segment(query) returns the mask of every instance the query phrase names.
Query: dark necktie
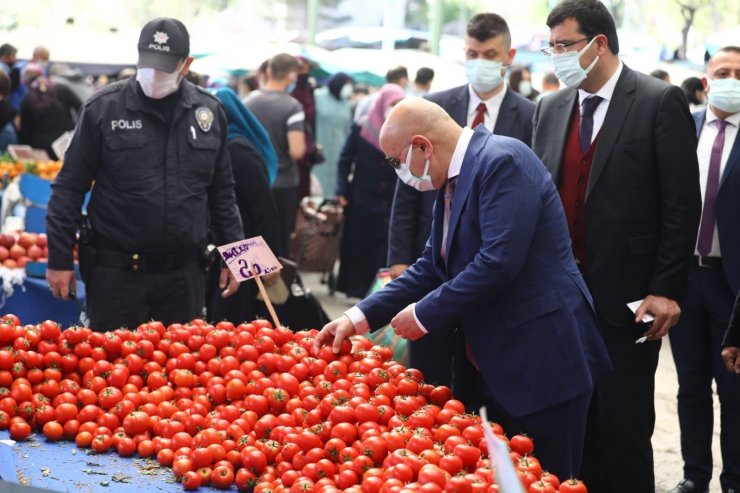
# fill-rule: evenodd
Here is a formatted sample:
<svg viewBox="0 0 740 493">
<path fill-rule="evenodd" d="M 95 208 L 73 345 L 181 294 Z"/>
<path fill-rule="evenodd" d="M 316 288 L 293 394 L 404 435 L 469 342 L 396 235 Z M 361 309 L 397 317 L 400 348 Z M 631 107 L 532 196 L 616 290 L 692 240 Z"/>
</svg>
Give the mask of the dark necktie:
<svg viewBox="0 0 740 493">
<path fill-rule="evenodd" d="M 479 125 L 484 123 L 486 110 L 488 110 L 484 102 L 480 102 L 476 109 L 476 114 L 471 125 L 471 128 L 474 129 Z"/>
<path fill-rule="evenodd" d="M 446 261 L 446 247 L 451 209 L 453 199 L 455 190 L 457 177 L 453 177 L 448 180 L 444 195 L 444 204 L 443 233 L 441 251 L 442 256 Z"/>
<path fill-rule="evenodd" d="M 593 115 L 596 109 L 602 100 L 601 96 L 590 96 L 583 101 L 580 121 L 579 134 L 579 140 L 582 151 L 584 155 L 587 154 L 592 141 L 593 125 Z"/>
<path fill-rule="evenodd" d="M 725 139 L 725 130 L 727 122 L 722 119 L 715 120 L 718 132 L 713 144 L 711 151 L 701 222 L 697 247 L 698 254 L 703 257 L 708 255 L 712 248 L 715 224 L 716 220 L 715 211 L 716 199 L 720 176 L 720 168 Z"/>
</svg>

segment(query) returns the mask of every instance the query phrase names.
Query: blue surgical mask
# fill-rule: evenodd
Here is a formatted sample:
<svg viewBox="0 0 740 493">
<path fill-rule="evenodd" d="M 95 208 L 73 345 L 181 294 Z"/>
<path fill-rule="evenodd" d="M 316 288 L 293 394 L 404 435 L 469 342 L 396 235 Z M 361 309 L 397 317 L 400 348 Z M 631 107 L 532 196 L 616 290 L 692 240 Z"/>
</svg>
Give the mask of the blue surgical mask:
<svg viewBox="0 0 740 493">
<path fill-rule="evenodd" d="M 503 79 L 501 73 L 504 65 L 500 62 L 482 59 L 474 59 L 466 60 L 465 65 L 465 72 L 467 78 L 474 90 L 480 93 L 488 93 L 492 91 L 502 83 Z"/>
<path fill-rule="evenodd" d="M 553 54 L 552 59 L 554 67 L 554 71 L 559 80 L 563 82 L 568 87 L 576 87 L 580 86 L 599 59 L 598 55 L 586 70 L 580 64 L 580 58 L 585 51 L 594 43 L 595 37 L 581 50 L 576 52 L 568 52 L 561 54 Z"/>
<path fill-rule="evenodd" d="M 295 90 L 296 86 L 296 82 L 294 81 L 288 85 L 288 86 L 286 90 L 287 93 L 290 94 Z"/>
<path fill-rule="evenodd" d="M 732 114 L 740 111 L 740 80 L 733 78 L 726 78 L 722 79 L 709 80 L 708 101 L 710 105 L 724 112 Z"/>
<path fill-rule="evenodd" d="M 430 161 L 426 159 L 424 171 L 421 177 L 417 177 L 412 173 L 410 168 L 413 146 L 410 146 L 406 160 L 396 171 L 399 178 L 405 184 L 412 187 L 418 191 L 423 192 L 433 190 L 435 189 L 430 175 L 428 174 L 430 165 Z"/>
</svg>

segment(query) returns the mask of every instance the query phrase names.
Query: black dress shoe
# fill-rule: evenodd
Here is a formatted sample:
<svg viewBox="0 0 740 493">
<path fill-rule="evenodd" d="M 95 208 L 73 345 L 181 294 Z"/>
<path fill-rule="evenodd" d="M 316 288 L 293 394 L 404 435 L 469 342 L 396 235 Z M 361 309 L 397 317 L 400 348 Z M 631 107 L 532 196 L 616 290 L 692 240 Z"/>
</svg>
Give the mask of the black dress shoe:
<svg viewBox="0 0 740 493">
<path fill-rule="evenodd" d="M 709 493 L 708 487 L 701 489 L 692 481 L 687 479 L 682 479 L 677 486 L 670 490 L 668 493 Z"/>
</svg>

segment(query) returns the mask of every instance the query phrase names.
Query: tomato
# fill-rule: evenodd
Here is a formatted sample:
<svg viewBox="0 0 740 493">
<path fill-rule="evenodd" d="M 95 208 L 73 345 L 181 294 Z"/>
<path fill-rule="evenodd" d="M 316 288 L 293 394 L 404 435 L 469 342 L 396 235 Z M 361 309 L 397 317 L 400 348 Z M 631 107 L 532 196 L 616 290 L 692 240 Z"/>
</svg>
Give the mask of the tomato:
<svg viewBox="0 0 740 493">
<path fill-rule="evenodd" d="M 515 466 L 517 470 L 522 472 L 527 471 L 532 473 L 535 477 L 539 478 L 542 472 L 542 468 L 539 462 L 539 460 L 532 456 L 524 456 L 519 459 Z"/>
<path fill-rule="evenodd" d="M 63 434 L 65 439 L 70 440 L 74 440 L 77 435 L 80 431 L 81 424 L 78 420 L 74 419 L 66 422 L 63 426 Z"/>
<path fill-rule="evenodd" d="M 368 438 L 362 442 L 361 446 L 364 454 L 371 458 L 374 463 L 380 464 L 387 455 L 387 447 L 385 442 L 382 438 L 375 436 Z"/>
<path fill-rule="evenodd" d="M 135 441 L 131 438 L 123 436 L 125 437 L 120 438 L 116 447 L 119 455 L 123 457 L 128 457 L 132 455 L 137 452 L 137 446 Z"/>
<path fill-rule="evenodd" d="M 235 478 L 233 470 L 225 466 L 218 466 L 213 469 L 211 476 L 211 484 L 215 487 L 221 489 L 225 489 L 229 488 L 234 481 Z"/>
<path fill-rule="evenodd" d="M 559 478 L 555 475 L 545 470 L 544 469 L 541 475 L 541 480 L 547 482 L 551 484 L 555 487 L 556 491 L 559 488 L 560 484 Z"/>
<path fill-rule="evenodd" d="M 78 415 L 78 410 L 76 404 L 66 403 L 62 403 L 57 406 L 55 412 L 55 418 L 59 423 L 64 424 L 69 421 L 73 419 L 77 419 Z"/>
<path fill-rule="evenodd" d="M 146 439 L 139 442 L 137 446 L 137 453 L 142 457 L 151 457 L 155 452 L 154 443 L 150 440 Z"/>
<path fill-rule="evenodd" d="M 150 429 L 150 416 L 146 413 L 142 411 L 133 411 L 123 418 L 122 427 L 127 434 L 132 436 L 144 433 Z"/>
<path fill-rule="evenodd" d="M 174 453 L 172 449 L 168 448 L 164 448 L 157 452 L 157 460 L 161 465 L 169 467 L 173 464 L 174 458 Z"/>
<path fill-rule="evenodd" d="M 481 452 L 479 448 L 475 446 L 470 445 L 464 444 L 459 444 L 454 447 L 453 453 L 462 459 L 464 467 L 471 469 L 475 467 L 481 457 Z"/>
<path fill-rule="evenodd" d="M 587 489 L 585 485 L 582 481 L 572 478 L 563 482 L 562 482 L 559 488 L 559 493 L 587 493 Z"/>
<path fill-rule="evenodd" d="M 509 439 L 510 449 L 522 455 L 532 455 L 534 448 L 534 443 L 532 439 L 526 435 L 522 434 L 518 434 L 513 436 Z"/>
<path fill-rule="evenodd" d="M 62 425 L 58 422 L 54 421 L 49 421 L 43 425 L 43 433 L 47 440 L 52 441 L 57 441 L 63 438 L 63 429 Z"/>
<path fill-rule="evenodd" d="M 198 472 L 194 471 L 187 471 L 182 475 L 181 480 L 182 485 L 185 490 L 193 490 L 197 489 L 201 486 L 202 482 L 202 476 Z"/>
<path fill-rule="evenodd" d="M 113 444 L 113 440 L 111 435 L 103 434 L 97 434 L 93 439 L 91 444 L 91 448 L 97 453 L 106 453 L 110 449 Z"/>
<path fill-rule="evenodd" d="M 536 482 L 529 485 L 528 489 L 528 493 L 557 493 L 557 491 L 553 485 L 547 482 L 541 480 Z"/>
<path fill-rule="evenodd" d="M 75 438 L 75 442 L 78 448 L 86 448 L 91 445 L 93 438 L 93 434 L 88 431 L 80 431 Z"/>
</svg>

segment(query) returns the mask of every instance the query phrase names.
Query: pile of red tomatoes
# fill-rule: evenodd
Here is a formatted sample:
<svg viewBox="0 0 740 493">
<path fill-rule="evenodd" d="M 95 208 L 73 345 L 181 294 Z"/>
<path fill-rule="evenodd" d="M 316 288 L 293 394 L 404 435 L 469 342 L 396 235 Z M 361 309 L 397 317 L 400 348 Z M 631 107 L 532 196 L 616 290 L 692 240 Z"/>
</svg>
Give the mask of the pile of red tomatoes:
<svg viewBox="0 0 740 493">
<path fill-rule="evenodd" d="M 123 456 L 151 457 L 172 470 L 188 490 L 204 485 L 258 492 L 352 492 L 356 493 L 457 492 L 499 492 L 478 416 L 466 414 L 462 403 L 452 398 L 449 388 L 426 385 L 420 372 L 392 361 L 392 349 L 375 345 L 365 337 L 355 337 L 335 355 L 329 346 L 312 355 L 315 330 L 294 332 L 262 320 L 236 325 L 225 321 L 213 325 L 201 320 L 167 326 L 151 321 L 134 329 L 99 333 L 80 327 L 61 328 L 53 321 L 23 326 L 15 316 L 7 315 L 0 320 L 0 429 L 8 429 L 12 439 L 24 440 L 37 429 L 49 440 L 74 440 L 78 446 L 100 453 L 114 451 Z M 520 434 L 507 439 L 499 425 L 493 430 L 511 445 L 511 457 L 528 492 L 586 492 L 582 482 L 572 479 L 562 482 L 546 472 L 533 455 L 533 440 Z"/>
</svg>

